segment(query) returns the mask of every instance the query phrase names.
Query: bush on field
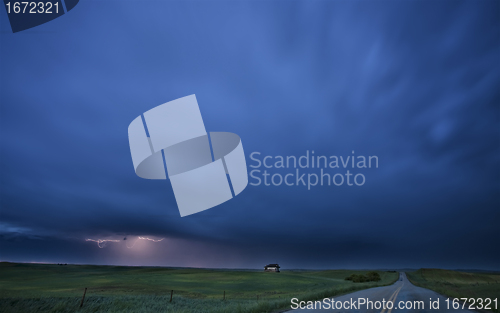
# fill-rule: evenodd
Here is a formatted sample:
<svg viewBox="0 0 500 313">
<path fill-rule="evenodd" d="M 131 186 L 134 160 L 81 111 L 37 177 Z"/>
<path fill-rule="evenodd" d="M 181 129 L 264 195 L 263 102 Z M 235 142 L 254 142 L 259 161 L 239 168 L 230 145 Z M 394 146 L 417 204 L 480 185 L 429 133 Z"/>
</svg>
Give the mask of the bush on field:
<svg viewBox="0 0 500 313">
<path fill-rule="evenodd" d="M 363 275 L 353 274 L 348 277 L 345 278 L 345 280 L 349 280 L 355 282 L 355 283 L 364 282 L 379 281 L 381 280 L 380 275 L 376 272 L 370 272 L 365 275 Z"/>
</svg>

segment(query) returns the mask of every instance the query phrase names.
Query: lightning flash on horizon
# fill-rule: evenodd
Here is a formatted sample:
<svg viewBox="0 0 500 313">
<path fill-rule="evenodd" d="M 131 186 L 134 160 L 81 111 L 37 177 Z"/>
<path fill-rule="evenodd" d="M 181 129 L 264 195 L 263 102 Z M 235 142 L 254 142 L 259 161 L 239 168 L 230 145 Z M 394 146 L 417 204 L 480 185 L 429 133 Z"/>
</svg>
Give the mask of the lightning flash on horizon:
<svg viewBox="0 0 500 313">
<path fill-rule="evenodd" d="M 108 242 L 118 242 L 121 240 L 114 240 L 98 239 L 97 240 L 91 239 L 86 239 L 86 241 L 89 241 L 96 242 L 99 247 L 100 248 L 104 248 L 107 241 Z"/>
<path fill-rule="evenodd" d="M 96 242 L 99 248 L 104 248 L 107 242 L 119 242 L 122 240 L 109 239 L 91 239 L 89 238 L 84 241 L 87 241 Z M 126 245 L 127 248 L 131 248 L 140 240 L 146 240 L 154 242 L 159 242 L 164 240 L 166 238 L 156 239 L 147 237 L 139 236 L 133 243 L 131 246 Z M 126 236 L 123 240 L 127 240 L 127 238 Z"/>
<path fill-rule="evenodd" d="M 156 239 L 145 237 L 140 236 L 133 242 L 134 243 L 130 246 L 127 245 L 127 248 L 131 248 L 140 240 L 146 240 L 154 242 L 159 242 L 165 239 L 166 238 Z M 126 239 L 127 238 L 123 239 L 126 240 Z"/>
</svg>

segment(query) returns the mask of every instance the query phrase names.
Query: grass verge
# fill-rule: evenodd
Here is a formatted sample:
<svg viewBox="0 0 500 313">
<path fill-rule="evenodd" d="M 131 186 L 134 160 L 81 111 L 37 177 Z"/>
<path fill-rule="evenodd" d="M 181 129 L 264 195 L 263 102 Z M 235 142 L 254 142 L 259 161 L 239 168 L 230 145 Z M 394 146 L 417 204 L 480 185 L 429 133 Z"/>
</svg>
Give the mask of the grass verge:
<svg viewBox="0 0 500 313">
<path fill-rule="evenodd" d="M 420 269 L 416 271 L 406 273 L 408 278 L 414 285 L 433 290 L 451 298 L 479 298 L 483 299 L 488 298 L 492 299 L 496 298 L 500 301 L 500 273 L 475 273 L 436 269 Z M 498 306 L 496 310 L 494 308 L 488 311 L 500 312 Z"/>
</svg>

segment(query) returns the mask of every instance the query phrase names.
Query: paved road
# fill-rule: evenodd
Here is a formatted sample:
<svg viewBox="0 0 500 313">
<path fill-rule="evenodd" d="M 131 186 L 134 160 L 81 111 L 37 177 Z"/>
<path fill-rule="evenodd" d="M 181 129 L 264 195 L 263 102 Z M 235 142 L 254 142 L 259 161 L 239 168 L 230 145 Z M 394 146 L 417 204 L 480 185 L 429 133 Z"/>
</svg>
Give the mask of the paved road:
<svg viewBox="0 0 500 313">
<path fill-rule="evenodd" d="M 302 304 L 303 309 L 298 308 L 287 312 L 342 312 L 355 313 L 359 312 L 382 313 L 425 312 L 433 313 L 446 312 L 452 312 L 456 313 L 473 312 L 469 310 L 455 309 L 451 309 L 451 300 L 449 309 L 447 309 L 446 297 L 444 297 L 431 290 L 422 288 L 411 284 L 404 273 L 400 273 L 400 279 L 394 284 L 389 286 L 373 288 L 356 292 L 330 299 L 335 301 L 333 305 L 338 305 L 342 304 L 345 306 L 341 309 L 333 309 L 328 306 L 333 304 L 327 299 L 327 304 L 323 303 L 316 303 L 315 309 L 311 308 L 305 310 L 307 303 Z M 374 302 L 371 307 L 366 304 L 360 305 L 360 298 Z M 391 309 L 389 304 L 384 310 L 383 302 L 393 301 L 393 308 Z M 434 308 L 430 308 L 430 298 L 434 303 Z M 300 300 L 299 298 L 293 306 L 295 308 Z M 436 300 L 439 300 L 439 306 L 436 307 Z M 351 307 L 351 301 L 356 304 Z M 411 309 L 407 308 L 411 305 Z"/>
</svg>

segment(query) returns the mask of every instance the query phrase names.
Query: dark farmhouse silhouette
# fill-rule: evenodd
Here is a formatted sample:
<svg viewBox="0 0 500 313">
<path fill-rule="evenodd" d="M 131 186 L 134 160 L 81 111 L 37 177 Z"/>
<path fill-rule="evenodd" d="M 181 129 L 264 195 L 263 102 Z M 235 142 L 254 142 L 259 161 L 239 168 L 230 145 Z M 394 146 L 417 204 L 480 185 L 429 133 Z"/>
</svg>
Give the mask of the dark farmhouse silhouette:
<svg viewBox="0 0 500 313">
<path fill-rule="evenodd" d="M 280 272 L 280 268 L 279 264 L 269 264 L 265 266 L 264 269 L 265 272 Z"/>
</svg>

